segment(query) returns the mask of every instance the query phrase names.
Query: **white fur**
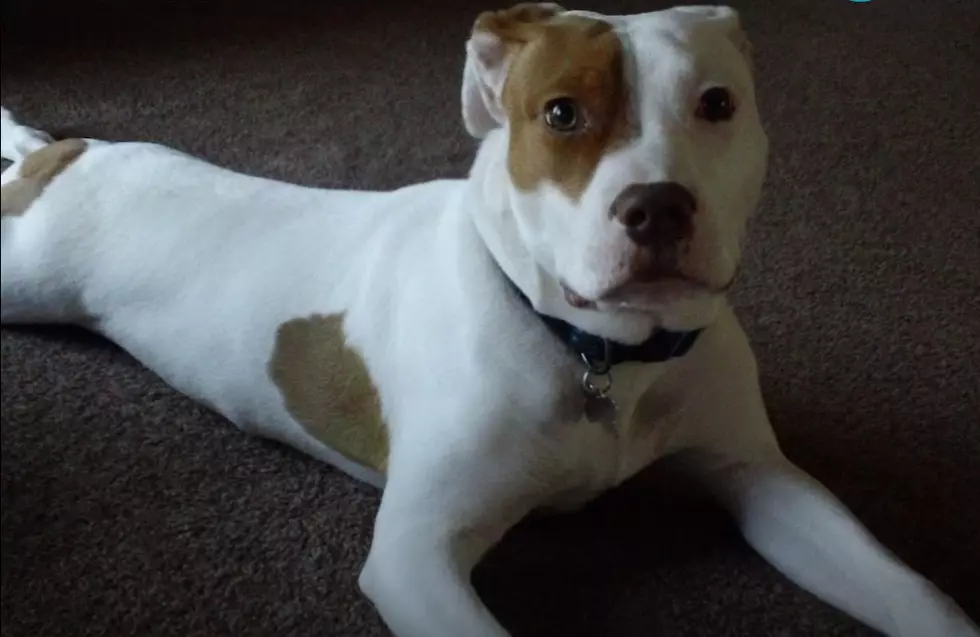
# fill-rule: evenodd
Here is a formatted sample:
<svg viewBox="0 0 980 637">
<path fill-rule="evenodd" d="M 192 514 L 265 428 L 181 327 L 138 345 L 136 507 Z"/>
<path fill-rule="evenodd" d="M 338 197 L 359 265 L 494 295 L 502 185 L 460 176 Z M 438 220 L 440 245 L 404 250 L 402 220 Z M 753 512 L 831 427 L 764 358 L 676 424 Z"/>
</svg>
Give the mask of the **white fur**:
<svg viewBox="0 0 980 637">
<path fill-rule="evenodd" d="M 13 120 L 12 115 L 8 109 L 0 107 L 0 125 L 4 134 L 0 138 L 0 156 L 13 161 L 18 160 L 54 141 L 50 135 L 42 131 L 18 124 Z"/>
<path fill-rule="evenodd" d="M 385 489 L 361 585 L 397 637 L 506 637 L 507 632 L 480 602 L 469 581 L 470 570 L 510 527 L 535 508 L 579 506 L 663 456 L 677 456 L 734 514 L 751 544 L 795 582 L 891 637 L 976 637 L 979 632 L 954 602 L 883 549 L 833 496 L 782 456 L 765 413 L 751 346 L 721 294 L 660 298 L 642 311 L 576 310 L 565 303 L 560 281 L 595 295 L 622 276 L 618 258 L 634 249 L 607 214 L 611 199 L 631 181 L 680 180 L 697 195 L 701 209 L 688 266 L 711 280 L 724 281 L 737 267 L 743 224 L 758 201 L 767 150 L 735 14 L 731 10 L 698 8 L 610 18 L 628 51 L 632 100 L 643 131 L 631 144 L 604 158 L 582 199 L 573 203 L 551 186 L 527 194 L 514 189 L 506 171 L 507 121 L 493 101 L 501 80 L 471 56 L 495 49 L 492 42 L 471 42 L 464 82 L 464 118 L 474 135 L 485 137 L 469 179 L 428 182 L 391 192 L 319 190 L 240 175 L 154 144 L 96 142 L 51 184 L 24 215 L 2 220 L 2 321 L 80 323 L 114 340 L 177 389 L 210 405 L 243 429 L 288 443 Z M 387 476 L 357 466 L 311 437 L 290 414 L 267 372 L 277 326 L 292 318 L 344 312 L 348 343 L 362 355 L 381 394 L 392 443 Z M 620 418 L 617 432 L 582 419 L 579 362 L 514 295 L 506 273 L 540 309 L 605 337 L 638 343 L 655 325 L 707 328 L 689 355 L 666 364 L 623 364 L 612 371 Z M 689 116 L 700 90 L 715 83 L 729 86 L 739 97 L 739 114 L 732 124 L 709 129 Z M 23 156 L 50 141 L 46 135 L 18 124 L 3 110 L 3 156 L 16 161 L 2 176 L 11 181 Z"/>
</svg>

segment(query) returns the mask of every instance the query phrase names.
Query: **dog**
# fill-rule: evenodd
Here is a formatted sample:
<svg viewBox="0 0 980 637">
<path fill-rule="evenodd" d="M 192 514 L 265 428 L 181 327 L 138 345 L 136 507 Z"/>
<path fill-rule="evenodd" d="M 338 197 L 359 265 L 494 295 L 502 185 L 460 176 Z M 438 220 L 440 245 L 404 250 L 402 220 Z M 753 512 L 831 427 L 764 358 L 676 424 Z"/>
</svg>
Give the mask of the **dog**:
<svg viewBox="0 0 980 637">
<path fill-rule="evenodd" d="M 725 295 L 737 273 L 746 224 L 757 206 L 766 172 L 768 144 L 756 105 L 750 46 L 736 12 L 728 7 L 686 7 L 628 16 L 607 16 L 544 4 L 522 4 L 478 16 L 467 44 L 461 95 L 463 123 L 480 145 L 468 179 L 431 181 L 387 192 L 314 189 L 236 173 L 159 145 L 52 138 L 2 111 L 2 156 L 15 162 L 2 173 L 2 323 L 75 323 L 111 339 L 181 392 L 209 406 L 243 430 L 290 445 L 384 490 L 370 549 L 358 583 L 396 637 L 506 637 L 509 633 L 482 603 L 469 581 L 472 568 L 519 520 L 536 511 L 576 509 L 659 459 L 671 458 L 731 512 L 751 546 L 799 586 L 890 637 L 978 637 L 980 631 L 954 601 L 883 548 L 832 494 L 783 455 L 766 414 L 753 351 Z"/>
</svg>

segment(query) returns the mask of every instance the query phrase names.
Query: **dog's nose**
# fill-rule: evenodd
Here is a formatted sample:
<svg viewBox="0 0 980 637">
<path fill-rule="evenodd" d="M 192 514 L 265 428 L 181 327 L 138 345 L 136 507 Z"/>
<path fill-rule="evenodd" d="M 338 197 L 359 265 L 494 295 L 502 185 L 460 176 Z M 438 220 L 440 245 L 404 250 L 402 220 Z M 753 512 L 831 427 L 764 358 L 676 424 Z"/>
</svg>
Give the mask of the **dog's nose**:
<svg viewBox="0 0 980 637">
<path fill-rule="evenodd" d="M 633 184 L 624 189 L 613 203 L 611 212 L 613 217 L 623 225 L 629 238 L 638 245 L 644 247 L 673 246 L 682 241 L 691 238 L 693 231 L 693 218 L 696 208 L 696 201 L 690 190 L 675 182 L 657 182 L 659 183 Z"/>
</svg>

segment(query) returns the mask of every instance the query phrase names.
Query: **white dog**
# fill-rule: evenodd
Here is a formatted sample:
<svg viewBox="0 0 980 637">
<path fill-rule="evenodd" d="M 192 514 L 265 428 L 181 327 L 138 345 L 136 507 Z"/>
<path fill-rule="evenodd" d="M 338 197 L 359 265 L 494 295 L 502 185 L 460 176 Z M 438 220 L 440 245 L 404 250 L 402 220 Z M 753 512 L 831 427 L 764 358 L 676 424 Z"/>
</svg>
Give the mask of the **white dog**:
<svg viewBox="0 0 980 637">
<path fill-rule="evenodd" d="M 674 456 L 732 512 L 752 546 L 799 585 L 891 637 L 978 637 L 977 627 L 953 601 L 882 548 L 833 496 L 781 454 L 763 406 L 753 352 L 724 296 L 738 269 L 743 229 L 761 194 L 768 143 L 756 109 L 748 45 L 734 11 L 700 6 L 624 17 L 572 12 L 550 4 L 527 4 L 479 16 L 468 44 L 461 99 L 465 128 L 482 142 L 469 179 L 433 181 L 385 193 L 312 189 L 244 176 L 154 144 L 52 139 L 2 113 L 2 155 L 16 162 L 2 176 L 2 321 L 79 323 L 115 341 L 177 389 L 209 405 L 244 430 L 290 444 L 385 490 L 360 585 L 397 637 L 504 637 L 508 634 L 476 596 L 470 582 L 471 569 L 508 529 L 533 510 L 579 506 L 665 456 Z"/>
</svg>

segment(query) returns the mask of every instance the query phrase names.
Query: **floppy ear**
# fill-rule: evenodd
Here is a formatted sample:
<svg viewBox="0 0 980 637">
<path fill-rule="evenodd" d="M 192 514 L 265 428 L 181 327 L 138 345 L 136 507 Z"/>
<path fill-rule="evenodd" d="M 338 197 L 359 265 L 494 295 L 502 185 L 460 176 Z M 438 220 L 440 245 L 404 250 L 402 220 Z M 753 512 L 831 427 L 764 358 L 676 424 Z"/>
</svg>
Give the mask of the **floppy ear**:
<svg viewBox="0 0 980 637">
<path fill-rule="evenodd" d="M 483 138 L 491 131 L 503 125 L 506 119 L 501 100 L 510 60 L 522 44 L 531 37 L 530 27 L 565 11 L 559 5 L 551 3 L 522 3 L 505 10 L 482 13 L 478 16 L 467 44 L 461 96 L 463 120 L 467 131 L 476 138 Z"/>
</svg>

